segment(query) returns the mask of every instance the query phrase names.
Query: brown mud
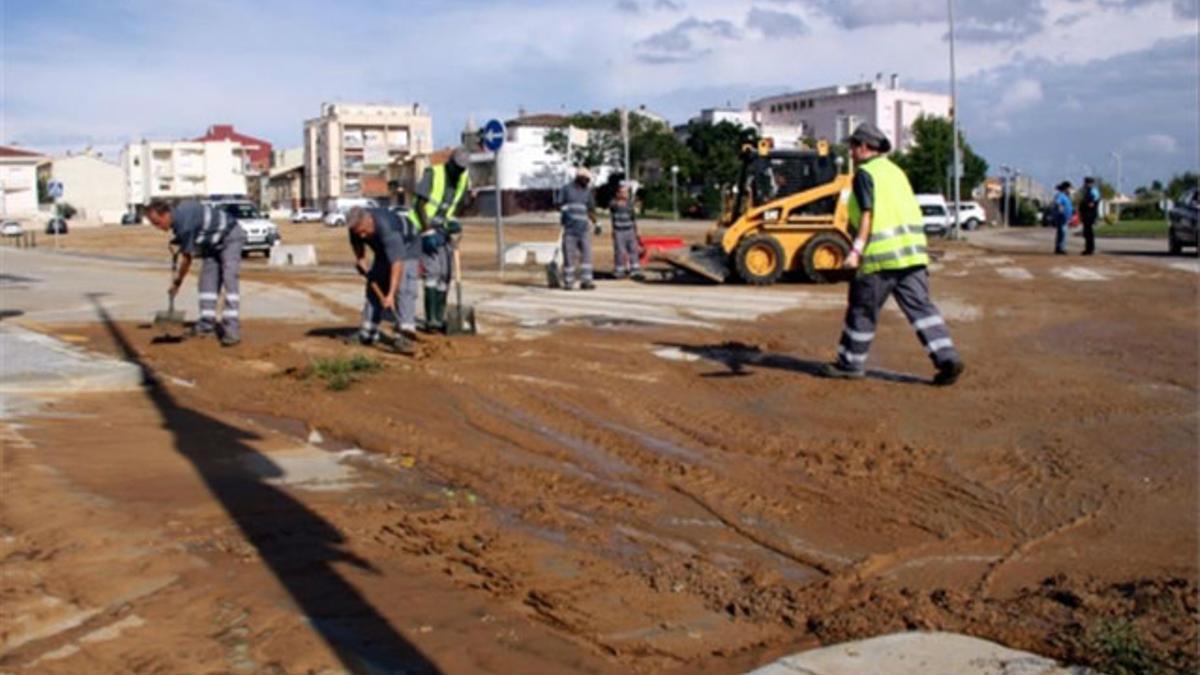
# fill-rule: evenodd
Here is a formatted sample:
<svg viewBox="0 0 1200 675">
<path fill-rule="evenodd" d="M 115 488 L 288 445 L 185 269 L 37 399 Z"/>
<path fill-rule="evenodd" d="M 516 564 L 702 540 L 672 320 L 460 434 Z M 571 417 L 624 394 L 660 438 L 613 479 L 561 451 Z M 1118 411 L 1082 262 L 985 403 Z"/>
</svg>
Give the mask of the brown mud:
<svg viewBox="0 0 1200 675">
<path fill-rule="evenodd" d="M 485 669 L 520 668 L 519 654 L 568 670 L 739 672 L 798 649 L 902 630 L 956 630 L 1075 663 L 1107 667 L 1133 659 L 1167 673 L 1197 668 L 1197 290 L 1193 276 L 1170 271 L 1131 273 L 1126 263 L 1102 261 L 1112 280 L 1090 284 L 1053 276 L 1050 256 L 1015 256 L 1038 280 L 1021 282 L 990 274 L 986 255 L 965 248 L 948 258 L 934 284 L 970 370 L 954 389 L 929 387 L 930 365 L 899 315 L 886 314 L 872 353 L 873 376 L 859 383 L 828 382 L 813 375 L 831 353 L 841 325 L 838 310 L 798 310 L 712 331 L 636 326 L 561 325 L 550 331 L 500 325 L 476 338 L 426 337 L 413 358 L 341 344 L 339 327 L 248 322 L 242 347 L 225 351 L 210 340 L 155 345 L 153 331 L 127 323 L 114 328 L 179 408 L 220 419 L 231 431 L 301 442 L 315 429 L 331 451 L 360 448 L 374 487 L 319 495 L 317 509 L 356 558 L 379 568 L 440 578 L 413 594 L 414 609 L 450 618 L 477 606 L 534 635 L 523 649 L 506 651 Z M 142 510 L 201 502 L 201 488 L 159 487 L 146 476 L 134 488 L 103 472 L 70 476 L 96 494 L 143 503 Z M 168 529 L 161 537 L 214 561 L 262 558 L 247 530 Z M 377 358 L 384 367 L 336 393 L 307 373 L 313 360 L 354 354 Z M 116 454 L 150 476 L 162 453 L 133 420 L 118 421 L 112 438 L 128 435 Z M 320 660 L 312 637 L 258 646 L 288 673 Z M 39 447 L 70 447 L 72 425 L 49 423 L 27 433 Z M 70 328 L 95 350 L 122 353 L 108 329 L 98 324 Z M 473 669 L 446 646 L 421 644 L 447 670 Z M 74 412 L 100 414 L 105 403 L 81 398 L 67 406 Z M 258 536 L 274 536 L 270 510 L 254 515 Z M 474 632 L 462 629 L 469 653 L 491 653 Z M 665 348 L 685 357 L 671 361 L 654 354 Z M 175 592 L 213 597 L 192 585 Z"/>
</svg>

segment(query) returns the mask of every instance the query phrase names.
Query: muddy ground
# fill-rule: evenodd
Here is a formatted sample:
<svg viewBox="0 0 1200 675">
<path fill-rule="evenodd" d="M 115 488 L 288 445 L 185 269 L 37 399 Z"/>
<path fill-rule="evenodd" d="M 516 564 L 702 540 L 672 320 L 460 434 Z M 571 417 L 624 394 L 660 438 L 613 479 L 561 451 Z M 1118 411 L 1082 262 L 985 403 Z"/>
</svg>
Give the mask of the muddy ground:
<svg viewBox="0 0 1200 675">
<path fill-rule="evenodd" d="M 224 351 L 212 342 L 154 343 L 155 332 L 137 324 L 88 324 L 54 329 L 79 344 L 140 361 L 158 384 L 143 393 L 79 397 L 57 404 L 8 444 L 4 595 L 10 602 L 41 603 L 33 578 L 77 606 L 114 605 L 101 597 L 128 595 L 127 609 L 110 616 L 139 636 L 136 651 L 84 644 L 92 672 L 172 672 L 184 667 L 297 673 L 369 661 L 372 649 L 412 646 L 414 669 L 585 672 L 740 672 L 799 649 L 907 629 L 958 630 L 1064 660 L 1133 672 L 1191 672 L 1197 668 L 1197 287 L 1194 275 L 1107 259 L 1088 261 L 1092 274 L 1064 272 L 1062 259 L 1029 254 L 994 255 L 960 246 L 939 265 L 934 283 L 969 369 L 958 386 L 929 387 L 930 364 L 898 313 L 886 315 L 872 353 L 873 377 L 855 383 L 821 381 L 813 370 L 830 356 L 840 329 L 840 311 L 813 307 L 707 330 L 582 321 L 553 327 L 495 323 L 484 337 L 424 340 L 415 359 L 342 344 L 338 338 L 357 318 L 346 309 L 344 326 L 248 322 L 242 347 Z M 356 469 L 356 482 L 302 495 L 270 482 L 273 452 L 307 438 Z M 310 371 L 313 360 L 358 354 L 383 366 L 337 392 Z M 30 665 L 52 648 L 80 646 L 66 633 L 61 647 L 33 639 L 3 657 L 0 666 L 76 673 L 75 653 Z M 289 615 L 258 594 L 272 582 L 284 588 L 298 612 Z M 121 585 L 161 578 L 168 592 L 139 595 Z M 87 496 L 59 502 L 61 483 L 82 486 Z M 121 570 L 127 549 L 137 565 Z"/>
</svg>

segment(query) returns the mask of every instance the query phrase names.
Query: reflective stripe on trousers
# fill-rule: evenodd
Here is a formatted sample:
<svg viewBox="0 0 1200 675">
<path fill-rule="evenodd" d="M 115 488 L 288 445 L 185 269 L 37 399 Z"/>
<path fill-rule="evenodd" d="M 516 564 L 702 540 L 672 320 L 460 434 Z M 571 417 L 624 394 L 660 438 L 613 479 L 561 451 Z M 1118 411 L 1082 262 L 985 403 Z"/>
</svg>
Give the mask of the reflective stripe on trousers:
<svg viewBox="0 0 1200 675">
<path fill-rule="evenodd" d="M 637 235 L 633 228 L 613 229 L 614 263 L 614 273 L 619 277 L 631 273 L 640 272 L 640 266 Z"/>
<path fill-rule="evenodd" d="M 240 337 L 240 300 L 239 279 L 242 249 L 245 242 L 245 234 L 241 227 L 235 225 L 228 233 L 221 248 L 202 258 L 202 262 L 198 293 L 199 301 L 199 320 L 196 327 L 201 333 L 215 330 L 217 323 L 217 307 L 220 294 L 224 290 L 224 305 L 220 322 L 226 335 L 235 338 Z"/>
<path fill-rule="evenodd" d="M 565 260 L 564 273 L 565 282 L 569 287 L 575 283 L 577 271 L 582 282 L 592 282 L 594 276 L 592 239 L 590 226 L 583 229 L 570 229 L 564 231 L 562 242 Z"/>
<path fill-rule="evenodd" d="M 876 331 L 879 313 L 889 297 L 894 297 L 936 366 L 959 360 L 945 321 L 930 299 L 928 273 L 924 266 L 901 270 L 887 270 L 872 274 L 860 274 L 851 283 L 843 330 L 838 349 L 838 364 L 845 369 L 862 370 L 865 366 Z"/>
</svg>

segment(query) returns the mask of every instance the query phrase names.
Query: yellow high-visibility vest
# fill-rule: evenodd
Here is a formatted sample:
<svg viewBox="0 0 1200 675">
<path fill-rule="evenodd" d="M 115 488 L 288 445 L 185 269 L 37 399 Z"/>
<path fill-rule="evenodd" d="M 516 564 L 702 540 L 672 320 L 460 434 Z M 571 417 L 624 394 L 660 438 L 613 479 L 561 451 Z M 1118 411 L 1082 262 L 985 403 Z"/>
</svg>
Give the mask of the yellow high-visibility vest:
<svg viewBox="0 0 1200 675">
<path fill-rule="evenodd" d="M 861 165 L 859 169 L 870 174 L 874 185 L 871 234 L 859 267 L 859 274 L 870 274 L 885 270 L 898 270 L 929 264 L 922 212 L 907 177 L 901 169 L 887 157 L 881 156 Z M 856 230 L 861 224 L 862 210 L 852 194 L 849 203 L 849 218 L 851 226 Z"/>
<path fill-rule="evenodd" d="M 432 224 L 440 221 L 444 222 L 453 219 L 457 208 L 468 187 L 469 181 L 468 173 L 464 170 L 460 175 L 452 197 L 448 201 L 446 192 L 447 176 L 445 164 L 431 166 L 432 182 L 430 194 L 423 207 L 426 215 L 426 222 Z M 409 218 L 419 232 L 422 226 L 415 209 L 409 211 Z"/>
</svg>

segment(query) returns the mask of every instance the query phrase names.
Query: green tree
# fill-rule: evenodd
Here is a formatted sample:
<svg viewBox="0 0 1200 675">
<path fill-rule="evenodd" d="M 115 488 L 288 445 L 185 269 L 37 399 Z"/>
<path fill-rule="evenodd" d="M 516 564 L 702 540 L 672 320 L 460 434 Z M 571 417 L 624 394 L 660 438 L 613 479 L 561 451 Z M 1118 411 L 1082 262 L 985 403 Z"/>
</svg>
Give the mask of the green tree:
<svg viewBox="0 0 1200 675">
<path fill-rule="evenodd" d="M 1200 188 L 1200 175 L 1194 172 L 1189 171 L 1182 174 L 1178 174 L 1172 177 L 1166 188 L 1166 195 L 1173 200 L 1178 200 L 1190 189 Z"/>
<path fill-rule="evenodd" d="M 904 169 L 916 193 L 939 193 L 947 195 L 952 193 L 950 177 L 953 151 L 953 126 L 950 120 L 938 117 L 922 116 L 913 123 L 913 135 L 915 144 L 908 152 L 896 154 L 892 159 Z M 961 194 L 967 197 L 985 180 L 989 164 L 973 151 L 960 131 L 959 138 L 963 167 L 960 186 Z"/>
</svg>

